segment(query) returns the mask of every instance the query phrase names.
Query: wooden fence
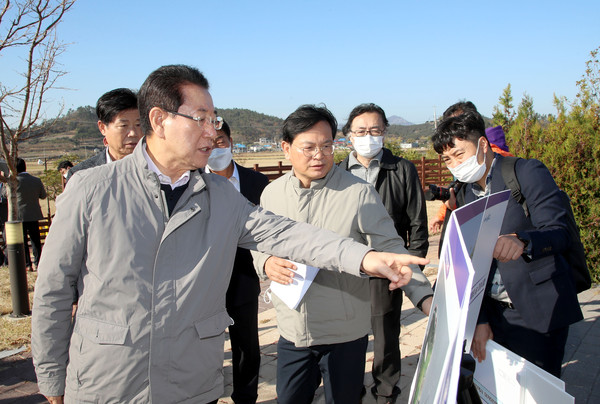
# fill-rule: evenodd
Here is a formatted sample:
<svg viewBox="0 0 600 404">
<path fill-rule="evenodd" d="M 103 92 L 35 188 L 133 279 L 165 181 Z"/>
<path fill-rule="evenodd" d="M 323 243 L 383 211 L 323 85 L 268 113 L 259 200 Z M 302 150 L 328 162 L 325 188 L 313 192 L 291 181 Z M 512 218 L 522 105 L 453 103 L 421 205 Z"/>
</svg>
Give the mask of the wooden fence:
<svg viewBox="0 0 600 404">
<path fill-rule="evenodd" d="M 434 184 L 444 186 L 451 182 L 453 177 L 441 159 L 427 159 L 423 157 L 419 160 L 410 160 L 416 166 L 421 184 L 422 188 L 425 190 L 429 184 Z M 292 165 L 283 165 L 281 160 L 276 166 L 259 166 L 259 164 L 254 164 L 253 169 L 260 172 L 264 173 L 269 179 L 271 181 L 281 176 L 292 169 Z"/>
</svg>

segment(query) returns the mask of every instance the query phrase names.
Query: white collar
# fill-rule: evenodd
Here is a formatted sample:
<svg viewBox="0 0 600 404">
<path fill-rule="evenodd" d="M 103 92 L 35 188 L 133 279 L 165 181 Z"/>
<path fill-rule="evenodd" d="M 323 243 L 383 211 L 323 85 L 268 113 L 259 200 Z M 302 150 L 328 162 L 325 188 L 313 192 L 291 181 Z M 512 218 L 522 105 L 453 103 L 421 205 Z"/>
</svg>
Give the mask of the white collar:
<svg viewBox="0 0 600 404">
<path fill-rule="evenodd" d="M 148 169 L 156 173 L 158 177 L 161 184 L 170 185 L 172 189 L 184 185 L 188 183 L 190 178 L 190 170 L 186 171 L 179 179 L 174 182 L 172 182 L 170 177 L 162 173 L 150 157 L 146 150 L 147 144 L 146 147 L 142 147 L 142 151 L 145 159 L 148 165 Z"/>
</svg>

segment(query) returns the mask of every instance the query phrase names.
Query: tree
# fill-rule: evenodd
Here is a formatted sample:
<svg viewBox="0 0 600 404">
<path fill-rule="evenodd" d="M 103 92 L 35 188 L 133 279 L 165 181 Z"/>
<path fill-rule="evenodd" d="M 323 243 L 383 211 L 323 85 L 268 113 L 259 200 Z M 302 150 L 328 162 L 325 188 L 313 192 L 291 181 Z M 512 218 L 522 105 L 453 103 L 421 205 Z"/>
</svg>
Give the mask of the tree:
<svg viewBox="0 0 600 404">
<path fill-rule="evenodd" d="M 517 156 L 525 158 L 539 158 L 540 149 L 536 147 L 533 143 L 539 144 L 542 134 L 542 130 L 539 122 L 538 115 L 533 108 L 533 99 L 525 93 L 517 111 L 516 117 L 509 127 L 508 132 L 504 126 L 508 145 L 509 143 L 511 152 Z"/>
<path fill-rule="evenodd" d="M 515 156 L 538 159 L 546 165 L 552 174 L 558 186 L 569 195 L 575 217 L 580 229 L 582 242 L 586 251 L 588 264 L 593 278 L 596 282 L 600 281 L 600 202 L 600 137 L 600 64 L 598 58 L 600 47 L 591 52 L 591 58 L 586 64 L 585 74 L 577 83 L 579 91 L 575 99 L 569 107 L 566 97 L 553 96 L 557 116 L 549 115 L 547 124 L 540 125 L 537 115 L 534 111 L 532 98 L 525 95 L 518 109 L 518 113 L 507 136 L 507 142 Z"/>
<path fill-rule="evenodd" d="M 511 91 L 511 84 L 509 83 L 503 92 L 499 99 L 500 106 L 494 106 L 492 120 L 493 125 L 496 126 L 501 125 L 505 133 L 509 132 L 511 128 L 515 114 L 513 109 L 514 107 L 512 103 L 513 99 Z"/>
<path fill-rule="evenodd" d="M 23 60 L 24 65 L 15 84 L 0 83 L 0 150 L 9 168 L 10 174 L 8 178 L 1 177 L 0 181 L 7 183 L 9 206 L 9 220 L 17 220 L 17 198 L 16 194 L 17 182 L 16 160 L 18 156 L 18 143 L 26 138 L 43 135 L 48 126 L 52 123 L 48 121 L 42 122 L 44 101 L 49 91 L 54 88 L 57 80 L 66 73 L 57 68 L 57 59 L 66 46 L 57 40 L 56 29 L 65 14 L 72 6 L 75 0 L 20 0 L 13 3 L 7 0 L 0 12 L 0 56 L 9 52 Z"/>
</svg>

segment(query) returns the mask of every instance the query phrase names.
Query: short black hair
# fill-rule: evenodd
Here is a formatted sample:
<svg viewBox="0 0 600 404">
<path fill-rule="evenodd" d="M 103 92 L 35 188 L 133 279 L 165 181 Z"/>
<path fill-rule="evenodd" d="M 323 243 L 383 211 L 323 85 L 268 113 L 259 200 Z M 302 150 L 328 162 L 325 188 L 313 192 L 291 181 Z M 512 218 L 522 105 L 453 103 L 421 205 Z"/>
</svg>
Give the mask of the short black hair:
<svg viewBox="0 0 600 404">
<path fill-rule="evenodd" d="M 73 163 L 71 161 L 65 160 L 58 163 L 57 170 L 66 169 L 72 168 L 73 167 Z"/>
<path fill-rule="evenodd" d="M 348 119 L 346 123 L 342 129 L 343 134 L 346 135 L 350 132 L 352 123 L 355 118 L 360 115 L 367 113 L 373 112 L 378 113 L 381 117 L 383 121 L 385 128 L 389 128 L 389 123 L 385 113 L 383 109 L 377 105 L 373 103 L 364 103 L 357 106 L 351 111 Z"/>
<path fill-rule="evenodd" d="M 17 173 L 21 173 L 26 171 L 26 162 L 21 158 L 17 158 L 16 165 Z"/>
<path fill-rule="evenodd" d="M 184 65 L 167 65 L 159 68 L 152 72 L 145 81 L 139 91 L 138 96 L 138 103 L 140 115 L 141 128 L 144 134 L 149 134 L 152 129 L 149 116 L 150 110 L 155 107 L 161 108 L 167 111 L 177 111 L 183 102 L 183 98 L 181 88 L 184 84 L 195 84 L 207 90 L 209 89 L 209 84 L 206 78 L 198 69 Z"/>
<path fill-rule="evenodd" d="M 137 109 L 137 96 L 135 92 L 126 88 L 117 88 L 102 95 L 98 100 L 96 106 L 96 113 L 99 120 L 107 125 L 111 123 L 115 119 L 116 115 L 123 111 L 133 109 Z"/>
<path fill-rule="evenodd" d="M 469 111 L 459 115 L 450 117 L 441 121 L 436 130 L 432 138 L 433 147 L 438 154 L 442 154 L 445 149 L 454 147 L 454 138 L 475 142 L 481 137 L 487 138 L 485 131 L 485 127 L 484 120 L 478 112 Z"/>
<path fill-rule="evenodd" d="M 337 131 L 337 121 L 333 114 L 324 106 L 319 106 L 307 104 L 299 107 L 284 120 L 282 131 L 282 140 L 290 144 L 292 143 L 297 135 L 308 130 L 321 121 L 327 122 L 331 128 L 332 135 L 332 139 L 334 139 Z"/>
<path fill-rule="evenodd" d="M 221 131 L 226 134 L 228 138 L 231 138 L 231 130 L 229 126 L 226 121 L 223 121 L 223 124 L 221 129 L 218 130 Z"/>
<path fill-rule="evenodd" d="M 472 102 L 468 101 L 461 101 L 452 105 L 445 110 L 443 114 L 442 119 L 447 119 L 447 118 L 463 114 L 467 112 L 473 112 L 478 113 L 476 106 Z"/>
</svg>

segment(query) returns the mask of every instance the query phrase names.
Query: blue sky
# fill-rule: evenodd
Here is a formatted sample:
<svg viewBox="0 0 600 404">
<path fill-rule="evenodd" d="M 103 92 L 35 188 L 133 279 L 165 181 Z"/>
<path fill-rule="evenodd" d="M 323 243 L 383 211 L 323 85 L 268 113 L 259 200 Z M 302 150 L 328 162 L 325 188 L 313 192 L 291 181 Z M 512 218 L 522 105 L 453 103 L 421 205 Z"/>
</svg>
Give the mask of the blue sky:
<svg viewBox="0 0 600 404">
<path fill-rule="evenodd" d="M 414 1 L 213 1 L 90 1 L 80 0 L 66 16 L 58 31 L 59 39 L 70 44 L 59 60 L 68 73 L 58 84 L 67 89 L 53 92 L 47 115 L 56 114 L 58 102 L 62 100 L 66 109 L 95 103 L 100 94 L 117 87 L 139 88 L 149 73 L 161 65 L 183 63 L 198 67 L 209 79 L 215 106 L 223 108 L 246 108 L 283 118 L 303 103 L 325 103 L 340 121 L 344 121 L 353 107 L 361 102 L 374 102 L 383 107 L 388 115 L 398 115 L 416 124 L 433 119 L 434 107 L 439 116 L 446 107 L 461 99 L 472 100 L 484 115 L 490 116 L 506 84 L 511 83 L 516 106 L 525 92 L 533 97 L 535 110 L 540 113 L 553 113 L 553 93 L 573 99 L 577 91 L 576 82 L 584 72 L 590 51 L 600 46 L 600 1 L 507 1 L 491 3 L 479 1 L 432 2 Z M 8 55 L 0 59 L 0 77 L 7 77 L 20 66 Z"/>
</svg>

